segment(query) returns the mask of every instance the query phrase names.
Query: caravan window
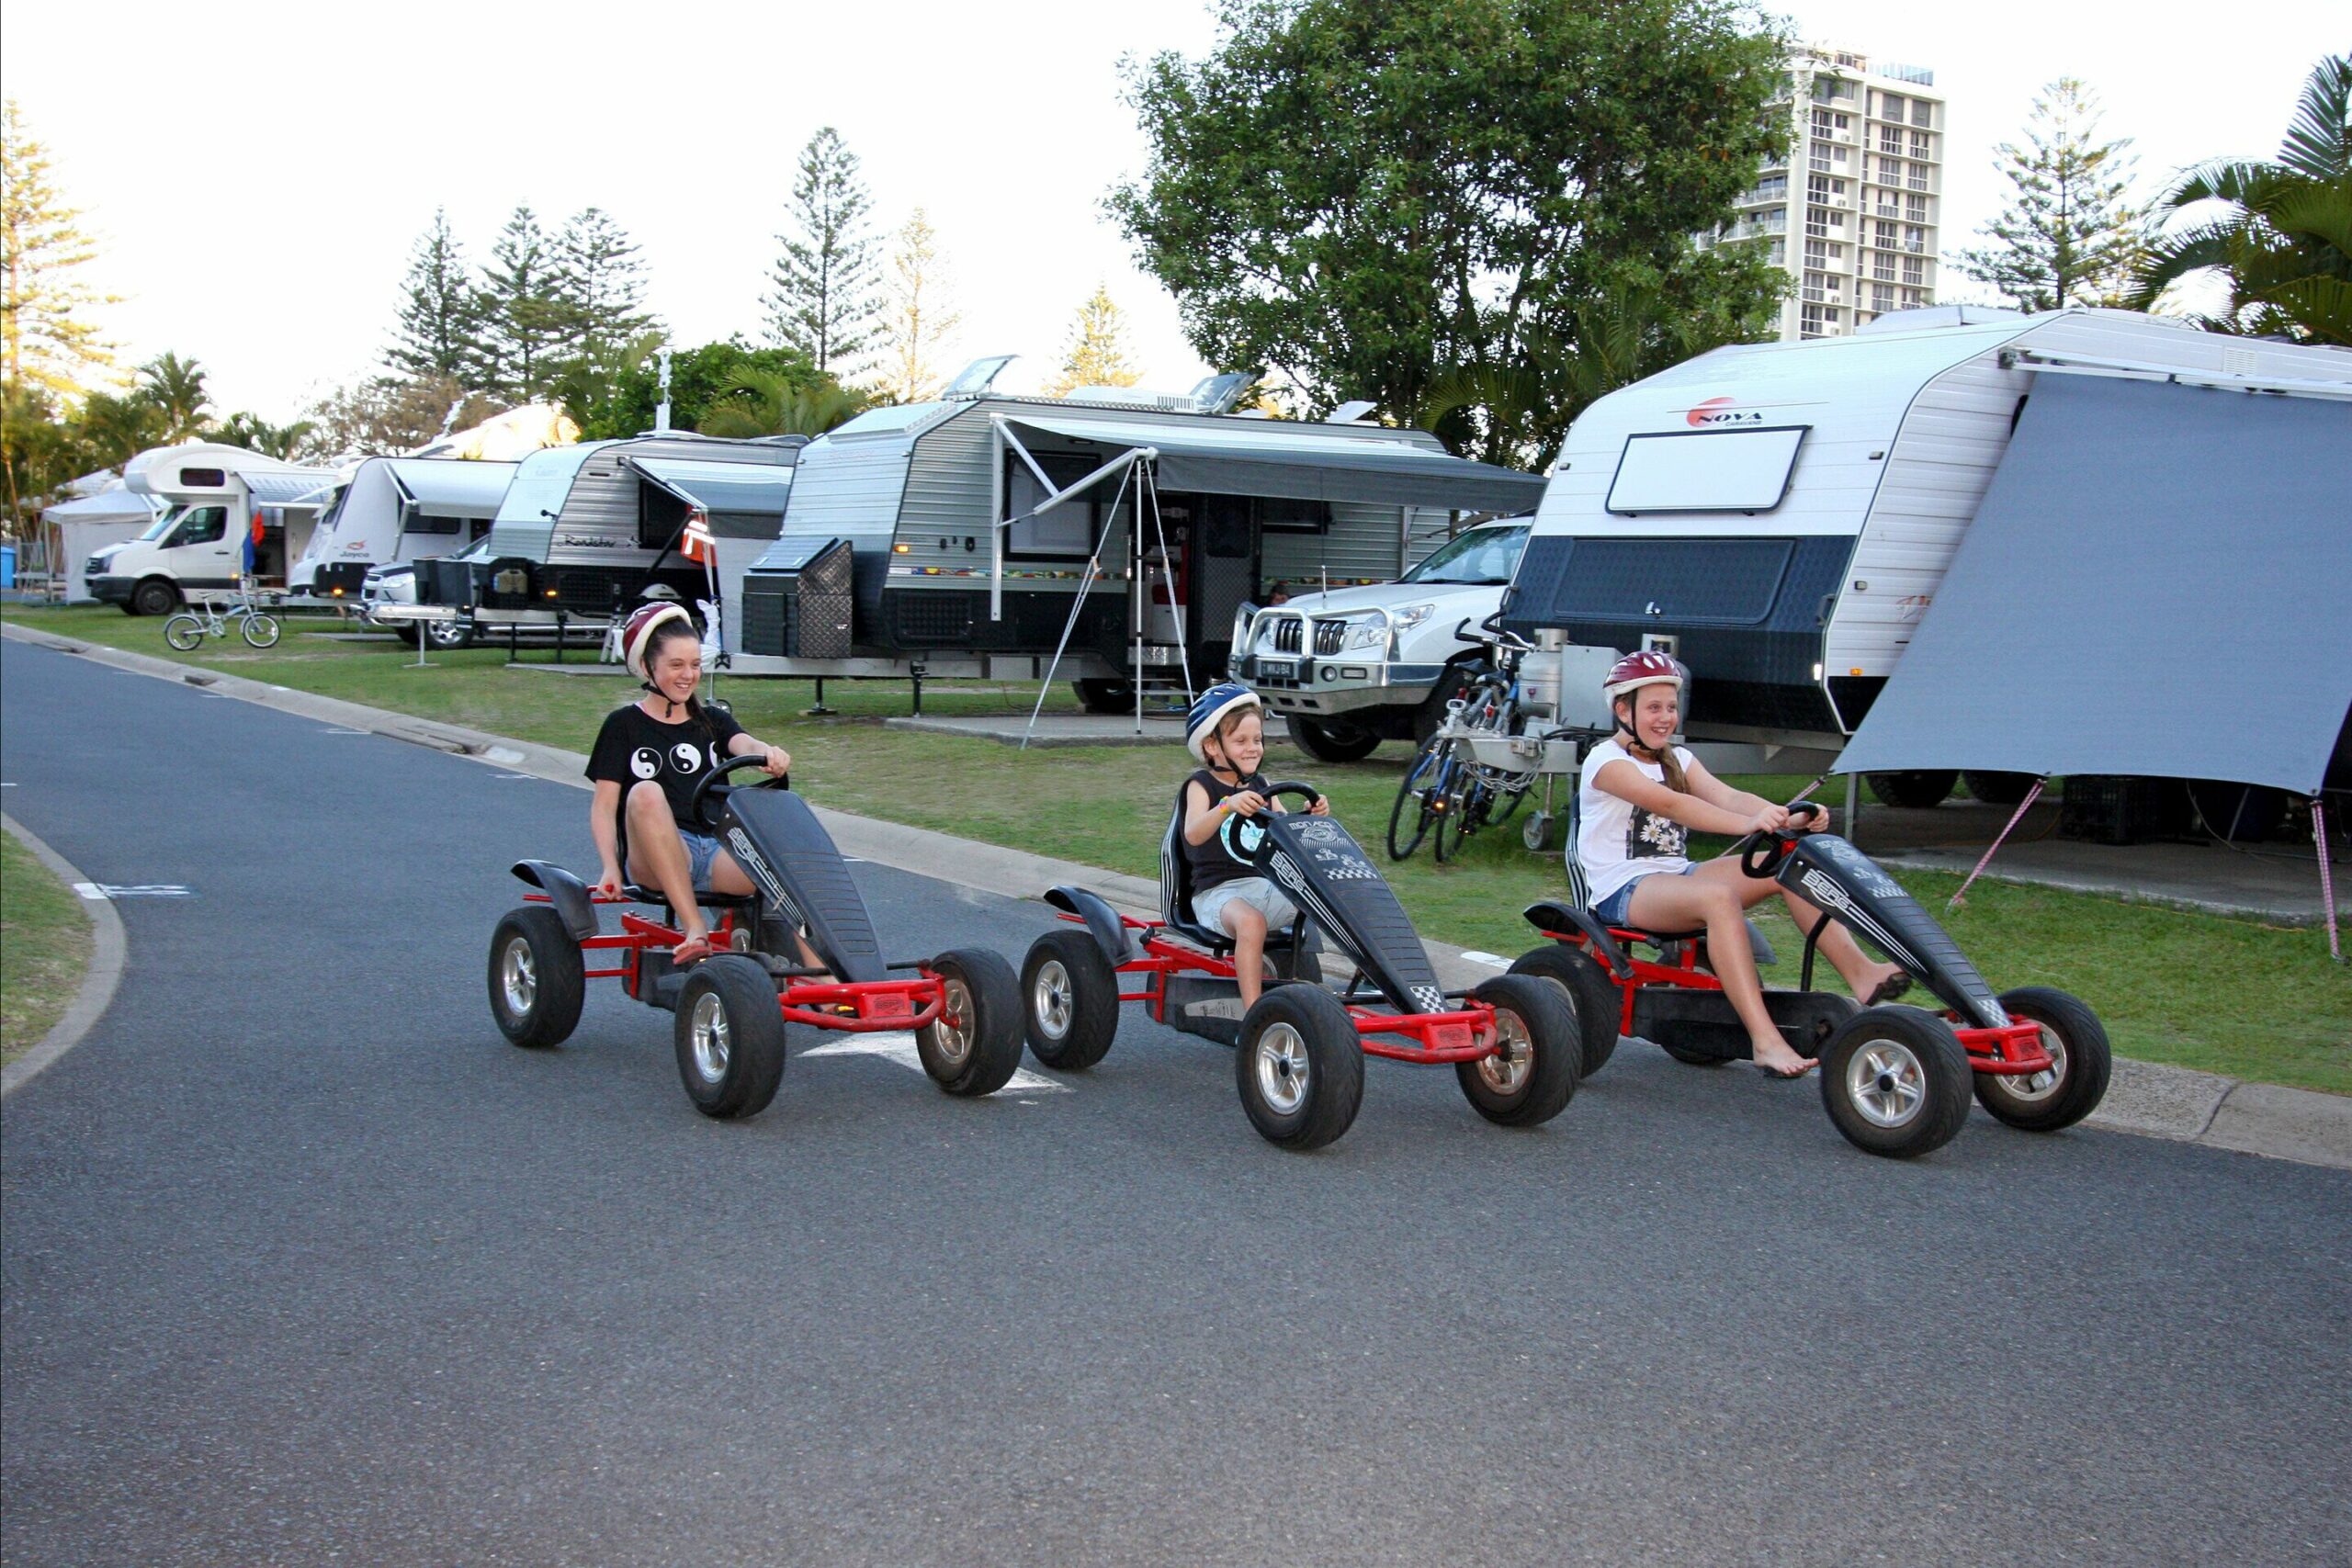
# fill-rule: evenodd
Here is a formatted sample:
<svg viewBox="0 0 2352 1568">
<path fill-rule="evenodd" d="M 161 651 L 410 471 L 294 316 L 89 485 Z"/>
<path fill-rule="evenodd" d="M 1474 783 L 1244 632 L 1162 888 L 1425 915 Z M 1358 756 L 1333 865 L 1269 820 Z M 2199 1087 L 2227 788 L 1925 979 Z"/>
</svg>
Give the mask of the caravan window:
<svg viewBox="0 0 2352 1568">
<path fill-rule="evenodd" d="M 402 532 L 414 535 L 456 536 L 461 531 L 464 520 L 454 517 L 420 515 L 410 516 L 404 519 Z"/>
<path fill-rule="evenodd" d="M 157 515 L 153 523 L 137 536 L 140 542 L 153 542 L 161 538 L 176 524 L 186 510 L 185 506 L 169 508 Z"/>
<path fill-rule="evenodd" d="M 1110 501 L 1118 492 L 1119 476 L 1114 472 L 1083 496 L 1068 500 L 1041 515 L 1018 522 L 1007 530 L 1006 553 L 1010 556 L 1053 557 L 1090 557 L 1102 535 Z M 1021 518 L 1051 494 L 1016 454 L 1006 455 L 1007 517 Z M 1047 453 L 1035 455 L 1056 489 L 1076 482 L 1100 467 L 1108 455 Z M 1120 515 L 1124 517 L 1129 509 L 1123 502 Z"/>
<path fill-rule="evenodd" d="M 1809 426 L 1788 426 L 1645 434 L 1628 436 L 1605 506 L 1612 513 L 1694 511 L 1770 512 L 1778 506 L 1787 491 L 1795 458 Z"/>
<path fill-rule="evenodd" d="M 216 468 L 184 468 L 179 472 L 180 485 L 187 489 L 219 489 L 224 487 L 226 482 L 225 470 Z"/>
</svg>

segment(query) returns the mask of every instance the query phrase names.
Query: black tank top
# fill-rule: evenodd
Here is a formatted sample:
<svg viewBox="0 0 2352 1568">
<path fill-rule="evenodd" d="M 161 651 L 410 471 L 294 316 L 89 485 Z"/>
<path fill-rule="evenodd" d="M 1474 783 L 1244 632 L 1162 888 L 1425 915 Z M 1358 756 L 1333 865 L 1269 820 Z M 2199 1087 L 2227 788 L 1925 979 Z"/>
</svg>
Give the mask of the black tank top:
<svg viewBox="0 0 2352 1568">
<path fill-rule="evenodd" d="M 1219 821 L 1216 832 L 1203 843 L 1182 842 L 1195 895 L 1225 883 L 1262 875 L 1249 855 L 1264 831 L 1253 819 L 1228 814 Z M 1208 805 L 1213 810 L 1220 801 L 1245 790 L 1265 791 L 1268 784 L 1261 773 L 1255 773 L 1228 785 L 1206 769 L 1194 771 L 1187 784 L 1199 783 L 1206 791 Z"/>
</svg>

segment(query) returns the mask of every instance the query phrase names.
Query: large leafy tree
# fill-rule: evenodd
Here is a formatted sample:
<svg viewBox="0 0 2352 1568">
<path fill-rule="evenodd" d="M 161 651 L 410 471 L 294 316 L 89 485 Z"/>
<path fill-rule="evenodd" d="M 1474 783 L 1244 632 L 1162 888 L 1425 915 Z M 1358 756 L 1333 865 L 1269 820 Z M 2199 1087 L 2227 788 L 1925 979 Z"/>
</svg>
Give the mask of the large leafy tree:
<svg viewBox="0 0 2352 1568">
<path fill-rule="evenodd" d="M 879 291 L 877 244 L 869 228 L 870 198 L 860 172 L 860 163 L 833 127 L 818 130 L 802 151 L 787 213 L 792 230 L 777 236 L 782 250 L 771 275 L 769 327 L 776 344 L 804 355 L 819 369 L 842 378 L 856 372 L 872 353 L 875 320 L 884 306 Z"/>
<path fill-rule="evenodd" d="M 481 373 L 481 309 L 459 243 L 449 228 L 444 210 L 435 209 L 433 223 L 413 246 L 392 345 L 386 353 L 387 365 L 401 378 L 439 377 L 469 379 Z"/>
<path fill-rule="evenodd" d="M 2150 309 L 2175 285 L 2203 276 L 2218 277 L 2228 288 L 2224 306 L 2196 318 L 2206 329 L 2352 347 L 2352 53 L 2324 58 L 2308 78 L 2277 161 L 2211 161 L 2188 171 L 2163 198 L 2173 225 L 2154 245 L 2135 281 L 2132 303 Z"/>
<path fill-rule="evenodd" d="M 1982 231 L 1992 243 L 1962 251 L 1953 258 L 1959 268 L 2029 312 L 2048 311 L 2069 304 L 2120 305 L 2148 241 L 2147 209 L 2129 198 L 2132 167 L 2129 139 L 2102 142 L 2097 134 L 2101 115 L 2096 94 L 2078 78 L 2063 77 L 2047 86 L 2033 103 L 2023 146 L 2005 142 L 1996 149 L 1996 164 L 2014 187 L 2003 211 Z"/>
<path fill-rule="evenodd" d="M 477 301 L 485 368 L 481 387 L 519 401 L 532 401 L 545 393 L 562 351 L 568 313 L 562 291 L 559 259 L 528 204 L 517 206 L 496 241 Z"/>
<path fill-rule="evenodd" d="M 46 148 L 25 130 L 13 99 L 0 107 L 0 377 L 72 398 L 93 375 L 112 367 L 111 348 L 90 316 L 91 307 L 116 301 L 84 282 L 79 270 L 96 258 L 95 242 L 79 228 L 80 212 L 66 202 L 51 181 L 51 164 Z"/>
<path fill-rule="evenodd" d="M 702 430 L 706 415 L 722 401 L 741 401 L 741 387 L 753 372 L 777 377 L 789 391 L 831 384 L 802 354 L 789 348 L 754 347 L 737 337 L 673 353 L 670 415 L 673 429 Z M 587 440 L 632 436 L 651 430 L 661 395 L 658 358 L 647 351 L 597 377 L 570 367 L 556 390 Z M 745 434 L 775 433 L 761 429 Z"/>
<path fill-rule="evenodd" d="M 1398 414 L 1425 408 L 1438 384 L 1522 387 L 1517 401 L 1459 403 L 1436 423 L 1449 446 L 1491 457 L 1541 460 L 1581 406 L 1564 368 L 1578 352 L 1579 310 L 1608 298 L 1655 302 L 1638 363 L 1645 374 L 1679 352 L 1670 326 L 1699 322 L 1719 336 L 1760 333 L 1785 282 L 1755 245 L 1696 250 L 1690 236 L 1727 220 L 1763 158 L 1786 147 L 1787 118 L 1765 113 L 1783 78 L 1784 40 L 1735 0 L 1623 0 L 1603 6 L 1556 0 L 1224 0 L 1225 40 L 1203 62 L 1166 53 L 1129 67 L 1128 95 L 1151 146 L 1147 174 L 1114 191 L 1108 204 L 1147 267 L 1175 293 L 1191 343 L 1211 364 L 1267 366 L 1312 412 L 1362 396 Z"/>
</svg>

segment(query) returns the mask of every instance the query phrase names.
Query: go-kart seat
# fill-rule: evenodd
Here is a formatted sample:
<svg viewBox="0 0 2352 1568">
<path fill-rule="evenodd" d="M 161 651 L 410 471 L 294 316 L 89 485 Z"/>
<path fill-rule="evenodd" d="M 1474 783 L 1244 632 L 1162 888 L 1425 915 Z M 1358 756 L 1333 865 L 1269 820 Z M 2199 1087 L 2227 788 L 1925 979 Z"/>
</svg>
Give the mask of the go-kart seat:
<svg viewBox="0 0 2352 1568">
<path fill-rule="evenodd" d="M 1231 953 L 1234 938 L 1223 930 L 1210 930 L 1193 917 L 1193 878 L 1182 839 L 1186 792 L 1191 782 L 1189 778 L 1179 791 L 1160 850 L 1161 917 L 1166 925 L 1218 957 Z M 1287 953 L 1292 945 L 1292 930 L 1268 931 L 1266 953 Z"/>
</svg>

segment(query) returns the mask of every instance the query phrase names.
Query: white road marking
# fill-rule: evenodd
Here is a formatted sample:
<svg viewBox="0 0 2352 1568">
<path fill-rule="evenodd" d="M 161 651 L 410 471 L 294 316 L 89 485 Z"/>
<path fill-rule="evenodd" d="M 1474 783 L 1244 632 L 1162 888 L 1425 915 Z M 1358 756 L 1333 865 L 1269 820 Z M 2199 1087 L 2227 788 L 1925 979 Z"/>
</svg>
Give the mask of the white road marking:
<svg viewBox="0 0 2352 1568">
<path fill-rule="evenodd" d="M 537 775 L 517 773 L 503 773 L 492 775 L 494 779 L 506 780 L 534 780 Z"/>
<path fill-rule="evenodd" d="M 86 901 L 100 901 L 134 897 L 189 897 L 194 896 L 191 888 L 182 885 L 108 885 L 90 883 L 77 883 L 73 885 L 74 891 Z"/>
<path fill-rule="evenodd" d="M 334 735 L 364 736 L 372 732 L 367 730 L 345 728 L 329 728 L 322 729 L 320 733 Z"/>
<path fill-rule="evenodd" d="M 923 1071 L 913 1033 L 907 1031 L 865 1034 L 844 1034 L 799 1054 L 805 1057 L 853 1055 L 876 1055 L 919 1072 Z M 1025 1068 L 1016 1070 L 1005 1089 L 1027 1092 L 1069 1092 L 1071 1087 Z"/>
<path fill-rule="evenodd" d="M 1497 968 L 1508 968 L 1510 961 L 1502 957 L 1480 951 L 1471 950 L 1464 950 L 1461 956 L 1466 960 Z"/>
</svg>

